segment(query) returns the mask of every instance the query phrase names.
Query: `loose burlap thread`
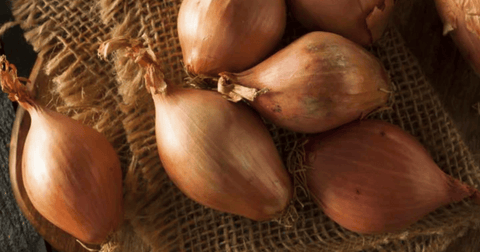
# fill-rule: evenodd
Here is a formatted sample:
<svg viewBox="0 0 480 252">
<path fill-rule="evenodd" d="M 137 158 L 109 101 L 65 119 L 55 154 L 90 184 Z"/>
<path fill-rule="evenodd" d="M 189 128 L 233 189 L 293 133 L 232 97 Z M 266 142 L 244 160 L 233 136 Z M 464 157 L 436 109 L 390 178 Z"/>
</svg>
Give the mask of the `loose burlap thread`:
<svg viewBox="0 0 480 252">
<path fill-rule="evenodd" d="M 48 57 L 46 73 L 57 75 L 53 92 L 60 98 L 53 105 L 60 111 L 85 122 L 105 134 L 122 157 L 126 208 L 125 224 L 103 247 L 103 251 L 364 251 L 442 251 L 454 239 L 480 220 L 480 209 L 467 200 L 438 209 L 403 232 L 380 235 L 360 235 L 343 229 L 324 215 L 304 190 L 297 190 L 294 205 L 297 212 L 296 221 L 291 228 L 275 222 L 258 222 L 206 208 L 188 199 L 174 186 L 162 168 L 157 152 L 154 131 L 154 105 L 143 84 L 143 72 L 129 59 L 117 57 L 113 64 L 100 61 L 96 56 L 99 43 L 111 37 L 126 36 L 142 39 L 158 56 L 168 82 L 180 85 L 186 76 L 183 70 L 181 50 L 176 29 L 176 19 L 181 1 L 171 0 L 103 0 L 98 2 L 91 0 L 62 1 L 58 0 L 18 0 L 14 5 L 14 15 L 26 31 L 25 36 L 39 54 Z M 461 181 L 473 186 L 480 185 L 480 172 L 454 125 L 421 70 L 416 60 L 405 46 L 399 33 L 392 27 L 380 41 L 370 48 L 390 73 L 396 89 L 392 109 L 375 113 L 372 117 L 394 123 L 413 135 L 425 146 L 441 169 Z M 302 143 L 304 135 L 277 128 L 269 124 L 270 131 L 290 173 L 297 179 L 302 173 Z M 304 33 L 291 19 L 282 46 Z"/>
</svg>

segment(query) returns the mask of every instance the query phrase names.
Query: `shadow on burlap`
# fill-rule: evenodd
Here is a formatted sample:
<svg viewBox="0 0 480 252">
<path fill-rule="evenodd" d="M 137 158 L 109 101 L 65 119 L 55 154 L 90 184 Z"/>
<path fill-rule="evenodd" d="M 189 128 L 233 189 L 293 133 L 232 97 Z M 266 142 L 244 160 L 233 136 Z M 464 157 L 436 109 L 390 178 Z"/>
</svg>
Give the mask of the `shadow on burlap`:
<svg viewBox="0 0 480 252">
<path fill-rule="evenodd" d="M 142 39 L 146 45 L 156 53 L 161 62 L 167 80 L 173 84 L 181 84 L 186 76 L 183 70 L 181 52 L 176 29 L 176 18 L 181 1 L 169 0 L 81 0 L 71 1 L 49 0 L 19 0 L 14 3 L 14 15 L 26 31 L 25 35 L 36 51 L 49 57 L 46 71 L 57 75 L 55 91 L 59 98 L 57 106 L 61 111 L 90 124 L 103 133 L 113 142 L 123 161 L 126 210 L 126 225 L 101 249 L 106 252 L 121 251 L 383 251 L 442 251 L 454 239 L 480 220 L 480 208 L 473 205 L 467 200 L 438 209 L 403 232 L 380 235 L 360 235 L 343 229 L 324 215 L 302 188 L 302 146 L 304 135 L 269 126 L 277 147 L 296 184 L 296 200 L 292 202 L 297 212 L 294 225 L 288 228 L 276 222 L 258 222 L 206 208 L 188 199 L 174 186 L 163 170 L 157 153 L 154 132 L 154 105 L 143 84 L 143 71 L 128 58 L 115 57 L 114 64 L 100 61 L 96 56 L 99 43 L 111 37 L 126 36 Z M 442 170 L 469 185 L 479 186 L 480 172 L 452 122 L 430 85 L 426 80 L 416 60 L 405 46 L 399 33 L 392 26 L 381 40 L 369 49 L 380 59 L 391 75 L 396 90 L 391 108 L 370 116 L 398 125 L 416 137 L 427 149 Z M 282 46 L 305 33 L 290 18 Z"/>
</svg>

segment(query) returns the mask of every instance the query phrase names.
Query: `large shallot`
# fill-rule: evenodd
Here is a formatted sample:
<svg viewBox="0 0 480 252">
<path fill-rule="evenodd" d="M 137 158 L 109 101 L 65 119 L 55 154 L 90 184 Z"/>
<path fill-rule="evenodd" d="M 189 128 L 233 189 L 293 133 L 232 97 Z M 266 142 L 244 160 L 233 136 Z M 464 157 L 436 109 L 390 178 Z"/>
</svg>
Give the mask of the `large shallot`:
<svg viewBox="0 0 480 252">
<path fill-rule="evenodd" d="M 192 199 L 206 206 L 222 211 L 237 214 L 255 220 L 269 220 L 280 216 L 289 203 L 292 195 L 291 181 L 283 165 L 272 138 L 259 116 L 245 104 L 237 104 L 229 102 L 216 92 L 204 90 L 182 88 L 166 82 L 153 52 L 141 48 L 138 43 L 132 43 L 127 39 L 116 39 L 105 42 L 100 48 L 100 54 L 104 57 L 117 48 L 123 48 L 127 55 L 133 56 L 146 71 L 145 77 L 146 87 L 152 96 L 156 112 L 155 131 L 159 156 L 166 172 L 179 189 Z"/>
<path fill-rule="evenodd" d="M 22 171 L 24 184 L 28 197 L 38 212 L 53 224 L 82 241 L 91 244 L 98 244 L 104 241 L 108 235 L 117 229 L 123 220 L 123 203 L 122 176 L 119 159 L 114 149 L 105 136 L 93 129 L 71 118 L 49 109 L 37 103 L 21 82 L 29 80 L 17 77 L 16 68 L 6 60 L 5 56 L 0 56 L 2 90 L 8 93 L 11 100 L 18 102 L 20 106 L 27 110 L 31 117 L 31 125 L 26 138 L 22 159 Z"/>
<path fill-rule="evenodd" d="M 466 185 L 446 174 L 437 166 L 423 146 L 413 137 L 398 127 L 382 121 L 372 120 L 366 120 L 349 124 L 333 131 L 324 133 L 310 139 L 310 143 L 306 147 L 306 165 L 311 166 L 307 173 L 307 184 L 314 199 L 328 216 L 343 227 L 355 232 L 366 233 L 394 232 L 405 228 L 439 207 L 473 196 L 478 202 L 479 192 L 475 189 Z"/>
<path fill-rule="evenodd" d="M 183 0 L 178 16 L 178 33 L 184 61 L 187 69 L 193 73 L 214 76 L 223 71 L 239 72 L 247 69 L 258 63 L 274 50 L 283 35 L 286 24 L 286 5 L 284 0 Z"/>
</svg>

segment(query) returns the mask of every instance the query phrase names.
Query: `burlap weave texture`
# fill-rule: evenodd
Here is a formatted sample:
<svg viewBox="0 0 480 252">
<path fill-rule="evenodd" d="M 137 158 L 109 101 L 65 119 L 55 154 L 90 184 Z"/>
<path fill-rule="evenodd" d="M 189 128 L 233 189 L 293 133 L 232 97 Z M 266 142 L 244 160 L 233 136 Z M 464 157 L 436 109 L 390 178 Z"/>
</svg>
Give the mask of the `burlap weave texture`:
<svg viewBox="0 0 480 252">
<path fill-rule="evenodd" d="M 48 56 L 47 72 L 57 74 L 54 91 L 60 99 L 54 104 L 59 110 L 88 123 L 107 136 L 115 145 L 124 165 L 126 210 L 126 225 L 105 247 L 104 251 L 329 251 L 439 251 L 458 235 L 480 220 L 480 209 L 467 201 L 441 208 L 424 218 L 404 232 L 384 235 L 364 236 L 345 230 L 326 217 L 302 189 L 296 191 L 297 201 L 293 202 L 297 213 L 294 227 L 286 227 L 276 222 L 257 222 L 205 208 L 185 197 L 168 178 L 162 168 L 157 153 L 154 132 L 154 109 L 152 100 L 143 85 L 143 72 L 130 60 L 120 57 L 113 64 L 97 59 L 97 49 L 100 42 L 116 36 L 128 36 L 141 39 L 159 56 L 167 80 L 171 83 L 181 84 L 186 76 L 183 70 L 181 50 L 176 29 L 176 18 L 181 1 L 169 0 L 103 0 L 98 2 L 90 0 L 65 1 L 55 0 L 19 0 L 15 3 L 14 14 L 26 31 L 25 36 L 39 53 Z M 438 165 L 447 173 L 470 185 L 480 185 L 480 172 L 452 122 L 442 106 L 415 59 L 405 46 L 399 33 L 392 27 L 380 41 L 370 48 L 390 73 L 396 89 L 392 108 L 372 116 L 393 123 L 412 134 L 427 148 Z M 280 129 L 270 125 L 270 131 L 289 171 L 296 176 L 301 172 L 301 149 L 304 135 Z M 290 20 L 283 45 L 302 35 L 304 31 Z"/>
</svg>

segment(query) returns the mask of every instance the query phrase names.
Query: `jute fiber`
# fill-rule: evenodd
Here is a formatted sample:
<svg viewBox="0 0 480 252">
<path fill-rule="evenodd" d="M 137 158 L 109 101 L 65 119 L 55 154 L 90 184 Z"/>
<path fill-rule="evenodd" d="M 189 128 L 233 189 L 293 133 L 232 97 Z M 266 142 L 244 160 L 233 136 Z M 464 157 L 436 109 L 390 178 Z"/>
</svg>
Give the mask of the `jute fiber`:
<svg viewBox="0 0 480 252">
<path fill-rule="evenodd" d="M 268 123 L 270 131 L 284 162 L 295 181 L 295 199 L 292 203 L 293 209 L 285 222 L 258 222 L 206 208 L 186 198 L 171 182 L 162 168 L 156 149 L 154 130 L 154 105 L 143 84 L 143 71 L 130 59 L 117 55 L 112 63 L 97 59 L 97 49 L 100 42 L 113 37 L 126 36 L 143 40 L 145 46 L 154 51 L 162 63 L 162 68 L 169 83 L 181 85 L 187 75 L 183 70 L 181 49 L 176 28 L 176 20 L 181 0 L 102 0 L 98 2 L 90 0 L 65 1 L 55 0 L 19 0 L 14 3 L 14 15 L 26 31 L 25 35 L 38 53 L 49 56 L 46 71 L 57 75 L 53 91 L 60 98 L 55 104 L 58 110 L 88 123 L 107 136 L 114 144 L 124 163 L 124 184 L 126 208 L 125 224 L 103 247 L 103 251 L 352 251 L 442 251 L 454 239 L 480 220 L 480 209 L 467 200 L 438 209 L 403 232 L 379 235 L 362 235 L 343 229 L 323 214 L 303 188 L 303 146 L 305 135 L 283 130 Z M 405 46 L 400 34 L 392 26 L 380 41 L 368 49 L 381 59 L 391 76 L 396 90 L 392 98 L 391 108 L 376 113 L 370 116 L 394 123 L 413 135 L 425 146 L 441 169 L 461 181 L 473 186 L 480 186 L 480 171 L 451 120 L 421 70 L 416 60 Z M 282 46 L 284 46 L 306 32 L 290 19 Z"/>
</svg>

